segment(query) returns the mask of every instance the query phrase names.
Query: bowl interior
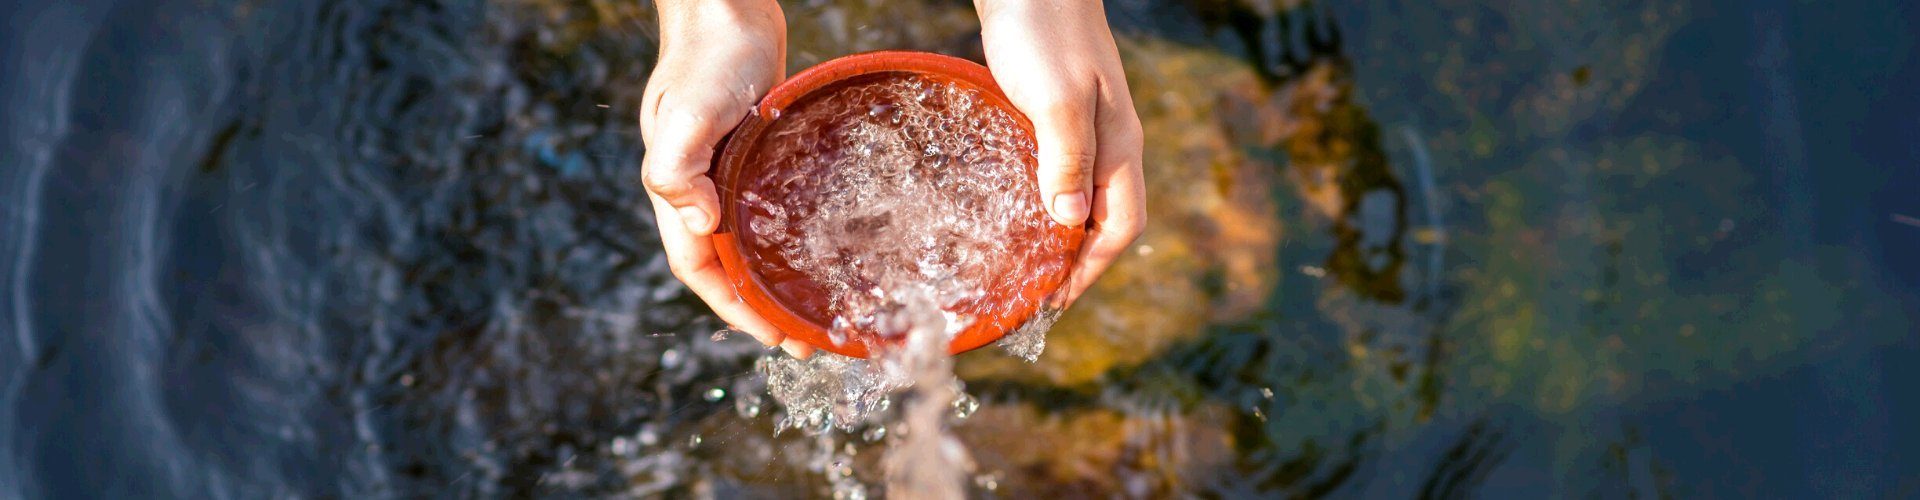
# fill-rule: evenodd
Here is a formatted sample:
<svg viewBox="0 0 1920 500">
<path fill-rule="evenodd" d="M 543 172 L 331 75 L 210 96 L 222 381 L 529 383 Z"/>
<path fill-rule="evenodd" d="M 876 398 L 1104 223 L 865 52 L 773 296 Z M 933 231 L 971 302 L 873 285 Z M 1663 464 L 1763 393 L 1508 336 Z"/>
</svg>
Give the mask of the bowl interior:
<svg viewBox="0 0 1920 500">
<path fill-rule="evenodd" d="M 723 216 L 716 249 L 743 300 L 789 335 L 831 352 L 863 357 L 898 328 L 870 321 L 901 302 L 894 292 L 916 290 L 947 314 L 954 353 L 988 344 L 1031 317 L 1065 278 L 1084 231 L 1052 223 L 1038 203 L 1031 125 L 1008 103 L 982 67 L 963 60 L 919 53 L 874 53 L 838 59 L 806 71 L 774 89 L 730 137 L 717 158 L 715 176 L 722 196 Z"/>
</svg>

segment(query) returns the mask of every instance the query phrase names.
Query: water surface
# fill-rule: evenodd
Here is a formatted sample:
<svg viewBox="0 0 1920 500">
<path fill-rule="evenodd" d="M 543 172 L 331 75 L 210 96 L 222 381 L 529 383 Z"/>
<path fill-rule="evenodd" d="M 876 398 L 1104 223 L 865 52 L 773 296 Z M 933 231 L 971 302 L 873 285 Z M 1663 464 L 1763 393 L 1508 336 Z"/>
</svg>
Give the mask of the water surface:
<svg viewBox="0 0 1920 500">
<path fill-rule="evenodd" d="M 957 428 L 979 466 L 974 494 L 1401 496 L 1509 495 L 1913 496 L 1920 486 L 1920 405 L 1915 311 L 1920 311 L 1920 105 L 1915 8 L 1904 3 L 1392 1 L 1365 4 L 1116 0 L 1108 4 L 1145 127 L 1152 224 L 1137 246 L 1055 330 L 1037 364 L 983 352 L 957 360 L 979 408 Z M 0 37 L 0 337 L 0 497 L 650 496 L 828 495 L 818 442 L 794 432 L 775 436 L 749 367 L 764 352 L 743 338 L 711 341 L 718 324 L 667 272 L 637 178 L 642 152 L 632 118 L 655 51 L 651 7 L 643 2 L 361 0 L 257 2 L 26 1 L 0 7 L 11 26 Z M 853 51 L 903 47 L 979 58 L 978 26 L 965 2 L 788 2 L 794 70 Z M 851 436 L 830 451 L 855 478 L 878 478 L 876 446 Z"/>
</svg>

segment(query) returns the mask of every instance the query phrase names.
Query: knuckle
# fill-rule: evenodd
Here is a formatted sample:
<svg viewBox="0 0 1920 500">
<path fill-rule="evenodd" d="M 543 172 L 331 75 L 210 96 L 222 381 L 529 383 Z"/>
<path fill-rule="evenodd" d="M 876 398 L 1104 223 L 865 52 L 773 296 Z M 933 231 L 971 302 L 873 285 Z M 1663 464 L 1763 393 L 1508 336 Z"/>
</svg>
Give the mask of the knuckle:
<svg viewBox="0 0 1920 500">
<path fill-rule="evenodd" d="M 1146 227 L 1146 217 L 1144 215 L 1134 217 L 1128 220 L 1128 223 L 1124 225 L 1121 231 L 1129 243 L 1135 241 L 1144 231 Z"/>
<path fill-rule="evenodd" d="M 666 198 L 678 198 L 688 193 L 691 189 L 691 183 L 672 175 L 664 175 L 651 169 L 642 173 L 642 183 L 649 191 Z"/>
<path fill-rule="evenodd" d="M 1106 234 L 1111 234 L 1120 247 L 1133 243 L 1143 233 L 1146 225 L 1144 216 L 1133 216 L 1110 221 L 1101 227 L 1101 231 Z"/>
<path fill-rule="evenodd" d="M 1093 152 L 1082 150 L 1068 150 L 1056 153 L 1052 155 L 1054 159 L 1053 165 L 1059 170 L 1055 174 L 1071 176 L 1077 180 L 1088 175 L 1091 171 L 1097 157 Z"/>
<path fill-rule="evenodd" d="M 1089 111 L 1081 99 L 1076 98 L 1077 92 L 1067 89 L 1044 90 L 1038 93 L 1040 103 L 1038 107 L 1043 118 L 1054 120 L 1083 120 Z"/>
<path fill-rule="evenodd" d="M 1090 257 L 1095 260 L 1100 261 L 1109 261 L 1117 259 L 1130 244 L 1130 241 L 1114 240 L 1102 241 L 1089 251 Z"/>
<path fill-rule="evenodd" d="M 684 282 L 688 282 L 694 278 L 712 271 L 717 262 L 710 260 L 696 260 L 684 257 L 672 256 L 669 260 L 669 269 L 676 278 Z"/>
<path fill-rule="evenodd" d="M 1109 140 L 1116 142 L 1115 146 L 1125 147 L 1137 149 L 1144 143 L 1144 131 L 1137 117 L 1130 117 L 1122 119 L 1110 132 Z"/>
<path fill-rule="evenodd" d="M 677 257 L 669 257 L 669 267 L 671 274 L 681 281 L 686 282 L 692 275 L 692 270 L 693 264 L 685 261 L 684 259 Z"/>
</svg>

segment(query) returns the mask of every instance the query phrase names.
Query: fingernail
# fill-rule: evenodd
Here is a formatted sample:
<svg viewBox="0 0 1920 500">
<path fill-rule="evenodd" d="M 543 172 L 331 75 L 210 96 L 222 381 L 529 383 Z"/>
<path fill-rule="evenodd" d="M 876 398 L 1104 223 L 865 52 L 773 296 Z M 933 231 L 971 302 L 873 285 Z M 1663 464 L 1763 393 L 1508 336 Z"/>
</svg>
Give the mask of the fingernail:
<svg viewBox="0 0 1920 500">
<path fill-rule="evenodd" d="M 1083 222 L 1088 215 L 1088 202 L 1084 193 L 1063 193 L 1055 195 L 1051 205 L 1056 219 L 1067 225 L 1077 225 Z"/>
<path fill-rule="evenodd" d="M 709 219 L 706 213 L 698 207 L 690 206 L 677 209 L 677 212 L 685 225 L 689 230 L 696 233 L 703 232 L 708 224 Z"/>
</svg>

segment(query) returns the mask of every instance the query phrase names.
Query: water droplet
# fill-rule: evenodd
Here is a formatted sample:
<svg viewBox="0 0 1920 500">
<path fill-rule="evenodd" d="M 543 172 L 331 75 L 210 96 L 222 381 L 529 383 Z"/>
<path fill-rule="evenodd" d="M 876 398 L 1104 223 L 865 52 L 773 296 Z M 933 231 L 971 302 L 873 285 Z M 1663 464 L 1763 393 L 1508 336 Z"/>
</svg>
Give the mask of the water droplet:
<svg viewBox="0 0 1920 500">
<path fill-rule="evenodd" d="M 842 346 L 847 342 L 852 326 L 848 320 L 843 316 L 836 316 L 832 322 L 831 326 L 828 331 L 829 339 L 835 346 Z"/>
<path fill-rule="evenodd" d="M 664 368 L 674 368 L 679 366 L 682 359 L 682 353 L 677 349 L 668 349 L 662 352 L 660 360 L 660 365 Z"/>
<path fill-rule="evenodd" d="M 968 418 L 977 411 L 980 405 L 978 399 L 969 394 L 962 393 L 952 402 L 953 414 L 956 419 L 964 419 Z"/>
<path fill-rule="evenodd" d="M 877 442 L 885 438 L 887 431 L 886 427 L 878 425 L 875 425 L 863 434 L 863 438 L 869 442 Z"/>
<path fill-rule="evenodd" d="M 726 391 L 718 387 L 710 389 L 704 393 L 704 399 L 709 402 L 716 402 L 722 399 L 726 396 Z"/>
<path fill-rule="evenodd" d="M 691 448 L 700 446 L 702 444 L 703 440 L 702 436 L 698 434 L 695 434 L 689 437 L 688 446 Z"/>
<path fill-rule="evenodd" d="M 643 426 L 636 437 L 641 444 L 645 446 L 651 446 L 659 444 L 659 434 L 652 424 L 648 424 Z"/>
<path fill-rule="evenodd" d="M 763 401 L 761 397 L 757 395 L 746 394 L 739 397 L 736 401 L 736 410 L 738 414 L 746 418 L 755 418 L 760 415 L 763 409 Z"/>
<path fill-rule="evenodd" d="M 988 491 L 993 491 L 997 490 L 999 483 L 999 474 L 995 473 L 989 473 L 974 476 L 974 482 L 977 487 L 984 489 Z"/>
<path fill-rule="evenodd" d="M 627 456 L 635 451 L 632 441 L 624 437 L 617 437 L 612 441 L 611 448 L 611 452 L 617 456 Z"/>
</svg>

